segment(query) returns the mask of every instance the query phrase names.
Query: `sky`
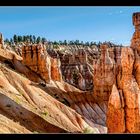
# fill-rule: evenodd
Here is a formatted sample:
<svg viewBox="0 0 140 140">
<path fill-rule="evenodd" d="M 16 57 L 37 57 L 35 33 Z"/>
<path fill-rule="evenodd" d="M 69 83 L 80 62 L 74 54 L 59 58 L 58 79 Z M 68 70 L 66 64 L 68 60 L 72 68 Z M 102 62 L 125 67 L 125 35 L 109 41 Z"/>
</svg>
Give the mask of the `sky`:
<svg viewBox="0 0 140 140">
<path fill-rule="evenodd" d="M 140 12 L 140 6 L 107 6 L 51 6 L 44 6 L 38 7 L 40 6 L 34 7 L 29 6 L 27 7 L 19 6 L 11 7 L 13 6 L 8 7 L 0 6 L 0 32 L 3 34 L 4 38 L 11 38 L 14 34 L 21 35 L 33 35 L 38 36 L 45 37 L 49 40 L 53 41 L 66 40 L 78 40 L 86 42 L 87 41 L 99 42 L 110 41 L 117 44 L 128 45 L 130 44 L 131 39 L 134 32 L 134 27 L 132 23 L 132 14 L 135 12 Z"/>
</svg>

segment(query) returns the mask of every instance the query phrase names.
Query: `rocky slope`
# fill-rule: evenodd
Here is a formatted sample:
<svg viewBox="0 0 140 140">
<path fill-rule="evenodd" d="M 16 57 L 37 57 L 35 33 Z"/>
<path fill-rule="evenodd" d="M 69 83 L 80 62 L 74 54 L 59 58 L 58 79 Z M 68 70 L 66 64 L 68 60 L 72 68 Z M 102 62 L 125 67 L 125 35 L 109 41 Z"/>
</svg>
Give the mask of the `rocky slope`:
<svg viewBox="0 0 140 140">
<path fill-rule="evenodd" d="M 79 90 L 58 78 L 51 76 L 49 81 L 46 80 L 46 75 L 41 73 L 43 71 L 35 71 L 30 64 L 25 65 L 23 64 L 27 62 L 23 58 L 19 56 L 15 53 L 11 51 L 0 49 L 0 77 L 1 75 L 0 82 L 0 94 L 1 92 L 0 101 L 0 107 L 1 113 L 7 120 L 11 119 L 14 121 L 13 124 L 14 126 L 12 131 L 11 127 L 6 129 L 8 130 L 4 130 L 4 133 L 8 133 L 11 128 L 11 133 L 20 133 L 17 130 L 18 125 L 20 125 L 22 133 L 32 133 L 36 132 L 41 133 L 53 133 L 55 132 L 60 133 L 64 132 L 71 133 L 95 133 L 106 132 L 106 128 L 102 124 L 106 122 L 102 120 L 102 123 L 99 124 L 94 121 L 90 121 L 89 115 L 84 116 L 83 113 L 85 108 L 82 108 L 84 101 L 81 101 L 81 105 L 76 97 L 80 97 L 82 100 L 83 93 Z M 50 72 L 56 72 L 57 68 L 54 64 L 54 61 L 50 61 Z M 77 107 L 72 104 L 78 105 L 76 106 L 81 108 L 81 112 L 78 112 L 75 108 Z M 45 62 L 47 56 L 45 55 Z M 96 105 L 95 102 L 91 104 Z M 39 57 L 43 57 L 40 54 Z M 97 117 L 97 113 L 93 113 L 96 115 Z M 43 75 L 45 77 L 40 77 Z M 57 98 L 58 95 L 60 99 Z M 28 57 L 28 53 L 26 56 Z M 92 114 L 92 112 L 89 113 Z"/>
</svg>

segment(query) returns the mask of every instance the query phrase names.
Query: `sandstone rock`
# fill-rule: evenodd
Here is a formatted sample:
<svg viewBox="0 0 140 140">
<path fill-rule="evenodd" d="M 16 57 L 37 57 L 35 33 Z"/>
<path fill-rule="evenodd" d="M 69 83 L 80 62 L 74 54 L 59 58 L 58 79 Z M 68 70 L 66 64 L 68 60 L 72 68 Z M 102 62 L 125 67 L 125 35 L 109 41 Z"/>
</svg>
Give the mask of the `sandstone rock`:
<svg viewBox="0 0 140 140">
<path fill-rule="evenodd" d="M 0 33 L 0 48 L 2 48 L 3 50 L 4 46 L 4 41 L 2 33 Z"/>
<path fill-rule="evenodd" d="M 117 76 L 116 74 L 117 82 L 117 86 L 114 86 L 112 90 L 112 92 L 110 96 L 107 114 L 107 122 L 108 132 L 115 133 L 125 133 L 123 132 L 135 133 L 140 131 L 139 128 L 139 108 L 140 104 L 139 102 L 140 90 L 136 81 L 133 74 L 134 64 L 134 54 L 132 49 L 130 48 L 122 48 L 121 53 L 121 64 L 117 64 L 120 65 L 121 65 L 121 69 L 117 69 L 119 70 Z M 119 60 L 118 63 L 120 62 Z"/>
<path fill-rule="evenodd" d="M 33 71 L 40 75 L 43 80 L 45 80 L 46 83 L 48 83 L 51 81 L 49 80 L 61 81 L 62 79 L 62 77 L 60 69 L 60 64 L 59 60 L 55 58 L 51 58 L 48 54 L 46 50 L 46 47 L 45 47 L 41 45 L 30 45 L 32 46 L 27 46 L 22 48 L 23 65 L 24 63 L 27 66 Z"/>
<path fill-rule="evenodd" d="M 96 127 L 92 127 L 86 123 L 82 116 L 76 112 L 76 111 L 65 105 L 61 103 L 52 97 L 40 88 L 37 85 L 26 78 L 9 69 L 2 65 L 0 65 L 0 76 L 1 74 L 0 82 L 3 83 L 0 87 L 0 104 L 2 111 L 6 113 L 7 117 L 11 116 L 14 120 L 16 122 L 20 122 L 20 124 L 26 128 L 31 131 L 36 131 L 40 133 L 44 132 L 51 133 L 58 133 L 65 132 L 80 133 L 84 132 L 87 128 L 93 133 L 99 133 L 98 129 Z M 57 88 L 52 92 L 56 92 L 59 91 L 59 87 L 57 90 Z M 46 89 L 51 90 L 49 87 Z M 8 105 L 9 109 L 6 109 Z M 1 123 L 0 126 L 1 128 Z"/>
<path fill-rule="evenodd" d="M 49 59 L 47 59 L 46 51 L 44 51 L 45 49 L 44 47 L 40 45 L 36 46 L 37 45 L 33 45 L 29 46 L 24 46 L 22 49 L 22 55 L 23 59 L 22 63 L 27 66 L 33 71 L 39 74 L 40 74 L 40 75 L 42 78 L 43 79 L 47 82 L 51 81 L 50 80 L 50 74 L 49 70 L 50 64 Z"/>
<path fill-rule="evenodd" d="M 58 53 L 60 57 L 61 65 L 61 69 L 64 81 L 68 82 L 68 83 L 73 85 L 78 88 L 82 90 L 92 90 L 93 88 L 93 83 L 92 79 L 93 75 L 93 69 L 92 65 L 94 60 L 94 51 L 91 49 L 85 49 L 79 46 L 73 46 L 75 47 L 69 46 L 70 47 L 66 49 L 66 51 L 58 51 Z M 80 84 L 81 82 L 82 84 L 82 85 Z M 67 53 L 65 52 L 67 51 Z M 96 57 L 96 54 L 95 55 Z"/>
<path fill-rule="evenodd" d="M 134 13 L 133 16 L 133 23 L 135 26 L 135 32 L 133 36 L 131 44 L 131 48 L 121 48 L 121 52 L 118 48 L 116 51 L 116 68 L 117 72 L 115 77 L 116 81 L 116 85 L 113 86 L 112 92 L 109 99 L 108 105 L 107 118 L 107 122 L 108 132 L 111 133 L 136 133 L 140 132 L 140 118 L 139 114 L 140 108 L 140 100 L 139 75 L 139 39 L 140 41 L 139 34 L 140 19 L 139 17 L 140 13 Z"/>
<path fill-rule="evenodd" d="M 137 83 L 140 89 L 140 57 L 137 50 L 136 49 L 134 50 L 135 56 L 134 69 L 134 73 Z"/>
<path fill-rule="evenodd" d="M 55 81 L 62 81 L 62 76 L 60 68 L 61 63 L 60 65 L 60 60 L 56 58 L 51 58 L 51 79 Z"/>
<path fill-rule="evenodd" d="M 115 64 L 113 60 L 109 56 L 108 47 L 106 45 L 102 45 L 104 46 L 101 46 L 101 55 L 99 60 L 98 58 L 98 60 L 94 65 L 94 75 L 93 79 L 94 89 L 94 97 L 98 100 L 104 100 L 108 101 L 112 88 L 112 87 L 115 82 Z"/>
<path fill-rule="evenodd" d="M 133 24 L 135 27 L 135 31 L 131 40 L 131 48 L 136 49 L 140 52 L 140 12 L 136 12 L 138 13 L 134 13 L 133 16 Z"/>
<path fill-rule="evenodd" d="M 117 87 L 115 86 L 117 85 L 113 85 L 112 91 L 110 96 L 109 99 L 108 105 L 107 118 L 107 123 L 108 133 L 124 133 L 126 128 L 125 123 L 125 119 L 124 104 L 124 99 L 122 95 L 122 91 L 118 91 Z"/>
</svg>

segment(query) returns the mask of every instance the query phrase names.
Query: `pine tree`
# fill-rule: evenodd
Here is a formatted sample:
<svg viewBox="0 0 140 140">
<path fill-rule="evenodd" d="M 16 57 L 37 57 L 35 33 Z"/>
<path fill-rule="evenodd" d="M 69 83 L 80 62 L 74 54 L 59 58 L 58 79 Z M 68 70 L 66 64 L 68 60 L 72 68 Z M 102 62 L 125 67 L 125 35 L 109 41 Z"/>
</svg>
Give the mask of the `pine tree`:
<svg viewBox="0 0 140 140">
<path fill-rule="evenodd" d="M 29 39 L 32 44 L 33 42 L 33 37 L 34 36 L 30 35 Z"/>
<path fill-rule="evenodd" d="M 66 40 L 64 40 L 64 45 L 67 45 L 68 44 Z"/>
<path fill-rule="evenodd" d="M 41 40 L 41 41 L 44 45 L 47 41 L 46 38 L 43 37 Z"/>
<path fill-rule="evenodd" d="M 6 38 L 4 41 L 4 42 L 9 44 L 10 40 L 9 42 L 9 39 Z"/>
<path fill-rule="evenodd" d="M 33 37 L 33 43 L 36 43 L 36 38 L 34 34 Z"/>
<path fill-rule="evenodd" d="M 73 43 L 76 45 L 79 45 L 79 40 L 77 40 Z"/>
<path fill-rule="evenodd" d="M 13 43 L 13 39 L 11 37 L 9 44 L 12 45 Z"/>
<path fill-rule="evenodd" d="M 36 42 L 39 43 L 41 42 L 41 38 L 42 37 L 38 36 Z"/>
<path fill-rule="evenodd" d="M 13 37 L 14 43 L 18 44 L 16 43 L 18 43 L 18 39 L 17 35 L 14 35 Z"/>
<path fill-rule="evenodd" d="M 27 41 L 26 36 L 23 36 L 23 42 L 26 42 Z"/>
<path fill-rule="evenodd" d="M 18 42 L 22 42 L 23 41 L 22 36 L 18 36 Z"/>
</svg>

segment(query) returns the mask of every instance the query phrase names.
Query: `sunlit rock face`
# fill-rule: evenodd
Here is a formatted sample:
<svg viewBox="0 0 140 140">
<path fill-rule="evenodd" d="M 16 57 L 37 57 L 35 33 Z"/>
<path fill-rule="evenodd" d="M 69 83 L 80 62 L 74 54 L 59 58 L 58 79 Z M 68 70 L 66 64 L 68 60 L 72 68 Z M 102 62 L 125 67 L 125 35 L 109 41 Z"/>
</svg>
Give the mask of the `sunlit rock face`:
<svg viewBox="0 0 140 140">
<path fill-rule="evenodd" d="M 115 63 L 113 59 L 109 56 L 109 49 L 107 45 L 102 45 L 101 48 L 101 55 L 99 60 L 98 58 L 98 60 L 94 65 L 94 75 L 93 79 L 94 89 L 94 95 L 97 100 L 104 100 L 108 101 L 112 88 L 112 87 L 115 82 Z"/>
<path fill-rule="evenodd" d="M 23 62 L 26 66 L 30 67 L 30 69 L 36 72 L 49 84 L 50 80 L 59 81 L 63 80 L 76 87 L 84 91 L 92 91 L 93 89 L 93 71 L 94 71 L 93 67 L 93 63 L 96 62 L 100 55 L 100 49 L 95 46 L 91 47 L 77 46 L 68 46 L 64 48 L 64 47 L 60 45 L 58 50 L 50 48 L 47 45 L 47 48 L 45 47 L 41 44 L 35 45 L 36 44 L 32 45 L 27 45 L 24 47 L 22 47 L 22 52 Z"/>
<path fill-rule="evenodd" d="M 116 83 L 114 83 L 108 103 L 107 120 L 108 133 L 139 133 L 140 131 L 140 79 L 139 75 L 140 71 L 139 64 L 140 64 L 139 60 L 140 58 L 139 54 L 140 46 L 140 35 L 139 37 L 140 31 L 140 13 L 134 13 L 133 16 L 133 24 L 135 27 L 135 32 L 132 38 L 131 43 L 131 48 L 122 48 L 120 52 L 121 52 L 120 59 L 117 60 L 116 67 L 117 73 L 115 77 L 115 79 Z M 118 50 L 118 54 L 120 54 L 119 52 Z"/>
<path fill-rule="evenodd" d="M 4 41 L 2 33 L 0 33 L 0 48 L 2 48 L 3 50 L 4 46 Z"/>
<path fill-rule="evenodd" d="M 62 80 L 60 68 L 60 60 L 55 58 L 51 58 L 47 52 L 46 49 L 46 47 L 41 44 L 40 45 L 36 45 L 24 46 L 22 49 L 23 64 L 25 64 L 27 66 L 33 71 L 40 75 L 42 79 L 45 79 L 43 80 L 47 83 L 50 83 L 51 80 L 57 81 L 61 81 Z"/>
<path fill-rule="evenodd" d="M 139 51 L 140 51 L 140 12 L 136 12 L 138 13 L 134 13 L 133 16 L 133 24 L 135 28 L 135 31 L 132 38 L 131 43 L 131 48 L 136 49 Z"/>
<path fill-rule="evenodd" d="M 79 46 L 71 46 L 73 47 L 67 46 L 70 48 L 67 48 L 65 52 L 60 51 L 58 52 L 60 57 L 61 63 L 61 69 L 64 81 L 65 81 L 78 88 L 85 91 L 89 91 L 93 90 L 93 66 L 92 66 L 94 61 L 95 62 L 99 56 L 99 52 L 97 47 L 91 48 L 86 48 Z"/>
</svg>

